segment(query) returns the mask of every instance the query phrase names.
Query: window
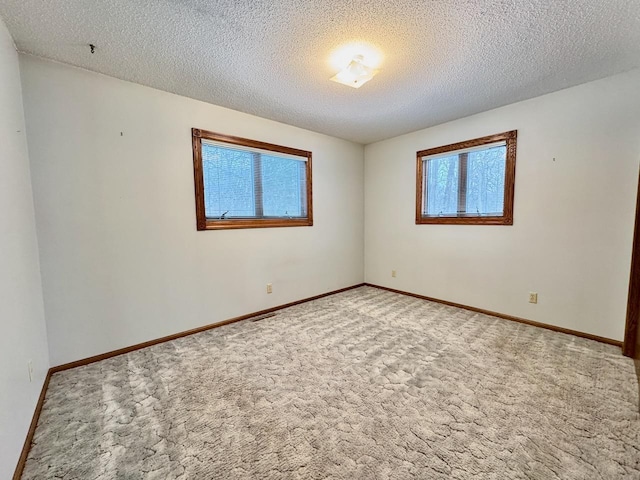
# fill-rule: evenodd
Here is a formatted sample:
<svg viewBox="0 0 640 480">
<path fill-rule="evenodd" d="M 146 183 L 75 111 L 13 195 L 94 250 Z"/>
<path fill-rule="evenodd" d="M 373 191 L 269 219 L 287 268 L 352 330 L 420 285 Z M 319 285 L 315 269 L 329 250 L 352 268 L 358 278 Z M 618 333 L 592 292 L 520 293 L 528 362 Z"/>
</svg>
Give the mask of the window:
<svg viewBox="0 0 640 480">
<path fill-rule="evenodd" d="M 312 226 L 311 152 L 201 130 L 193 128 L 192 132 L 197 225 L 198 230 L 268 227 Z"/>
<path fill-rule="evenodd" d="M 417 152 L 417 167 L 416 224 L 466 224 L 513 225 L 513 208 L 517 130 L 499 134 Z"/>
</svg>

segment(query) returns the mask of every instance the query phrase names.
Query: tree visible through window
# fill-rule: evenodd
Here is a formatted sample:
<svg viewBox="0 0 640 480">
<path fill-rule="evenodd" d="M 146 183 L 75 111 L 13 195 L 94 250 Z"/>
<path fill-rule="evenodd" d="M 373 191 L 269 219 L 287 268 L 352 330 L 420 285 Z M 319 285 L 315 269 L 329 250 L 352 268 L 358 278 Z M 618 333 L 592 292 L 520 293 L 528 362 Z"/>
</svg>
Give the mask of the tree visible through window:
<svg viewBox="0 0 640 480">
<path fill-rule="evenodd" d="M 508 224 L 513 224 L 513 200 L 515 164 L 516 131 L 501 134 L 422 151 L 417 153 L 418 186 L 416 212 L 416 223 Z"/>
<path fill-rule="evenodd" d="M 311 152 L 294 149 L 236 137 L 232 137 L 193 129 L 194 166 L 196 189 L 196 211 L 198 218 L 198 229 L 244 228 L 284 226 L 312 226 L 311 203 Z"/>
</svg>

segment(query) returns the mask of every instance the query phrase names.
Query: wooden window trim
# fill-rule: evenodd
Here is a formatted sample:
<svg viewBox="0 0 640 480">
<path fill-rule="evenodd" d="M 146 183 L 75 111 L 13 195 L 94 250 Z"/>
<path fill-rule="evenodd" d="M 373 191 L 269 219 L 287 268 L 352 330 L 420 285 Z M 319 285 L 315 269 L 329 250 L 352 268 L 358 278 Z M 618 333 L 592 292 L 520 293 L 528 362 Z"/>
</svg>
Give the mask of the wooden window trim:
<svg viewBox="0 0 640 480">
<path fill-rule="evenodd" d="M 506 132 L 424 150 L 418 151 L 416 155 L 416 224 L 440 224 L 463 225 L 513 225 L 513 213 L 515 182 L 515 172 L 517 137 L 517 130 Z M 422 157 L 491 144 L 502 141 L 506 142 L 505 187 L 504 192 L 504 210 L 502 216 L 479 216 L 471 214 L 459 214 L 454 217 L 427 217 L 422 215 L 424 200 L 423 195 L 426 190 L 426 176 L 424 171 Z M 465 199 L 459 194 L 458 205 Z M 466 164 L 463 170 L 466 176 Z"/>
<path fill-rule="evenodd" d="M 313 226 L 312 191 L 312 152 L 218 133 L 192 128 L 192 141 L 194 172 L 195 198 L 197 230 L 201 231 L 206 230 L 260 228 L 282 227 Z M 235 219 L 215 220 L 206 218 L 204 195 L 204 177 L 202 159 L 202 139 L 227 143 L 233 145 L 237 145 L 303 157 L 307 158 L 306 165 L 306 217 L 289 219 L 283 218 L 248 219 Z M 260 201 L 260 206 L 257 210 L 263 208 Z"/>
</svg>

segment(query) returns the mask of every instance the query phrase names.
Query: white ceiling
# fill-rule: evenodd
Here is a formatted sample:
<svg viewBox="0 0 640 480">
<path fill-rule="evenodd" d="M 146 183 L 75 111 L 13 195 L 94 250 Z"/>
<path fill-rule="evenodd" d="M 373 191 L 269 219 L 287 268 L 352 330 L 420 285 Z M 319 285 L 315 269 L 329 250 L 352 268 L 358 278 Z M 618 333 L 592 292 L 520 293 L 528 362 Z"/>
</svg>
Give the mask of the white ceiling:
<svg viewBox="0 0 640 480">
<path fill-rule="evenodd" d="M 640 67 L 640 0 L 241 0 L 120 0 L 88 1 L 1 0 L 0 13 L 11 32 L 19 50 L 149 86 L 365 144 L 384 139 L 638 67 Z M 379 75 L 358 90 L 328 81 L 336 72 L 329 63 L 329 55 L 337 46 L 355 40 L 371 42 L 385 55 Z M 96 54 L 91 55 L 88 43 L 97 44 Z"/>
</svg>

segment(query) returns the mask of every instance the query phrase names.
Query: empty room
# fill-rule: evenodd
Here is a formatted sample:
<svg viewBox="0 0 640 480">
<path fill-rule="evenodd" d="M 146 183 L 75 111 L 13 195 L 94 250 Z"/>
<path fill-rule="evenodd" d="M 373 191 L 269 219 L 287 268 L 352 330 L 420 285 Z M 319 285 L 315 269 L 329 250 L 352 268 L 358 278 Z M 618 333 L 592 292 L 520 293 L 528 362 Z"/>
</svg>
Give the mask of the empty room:
<svg viewBox="0 0 640 480">
<path fill-rule="evenodd" d="M 640 0 L 233 1 L 229 0 L 1 0 L 0 11 L 0 479 L 128 480 L 165 479 L 508 479 L 595 480 L 640 479 Z"/>
</svg>

